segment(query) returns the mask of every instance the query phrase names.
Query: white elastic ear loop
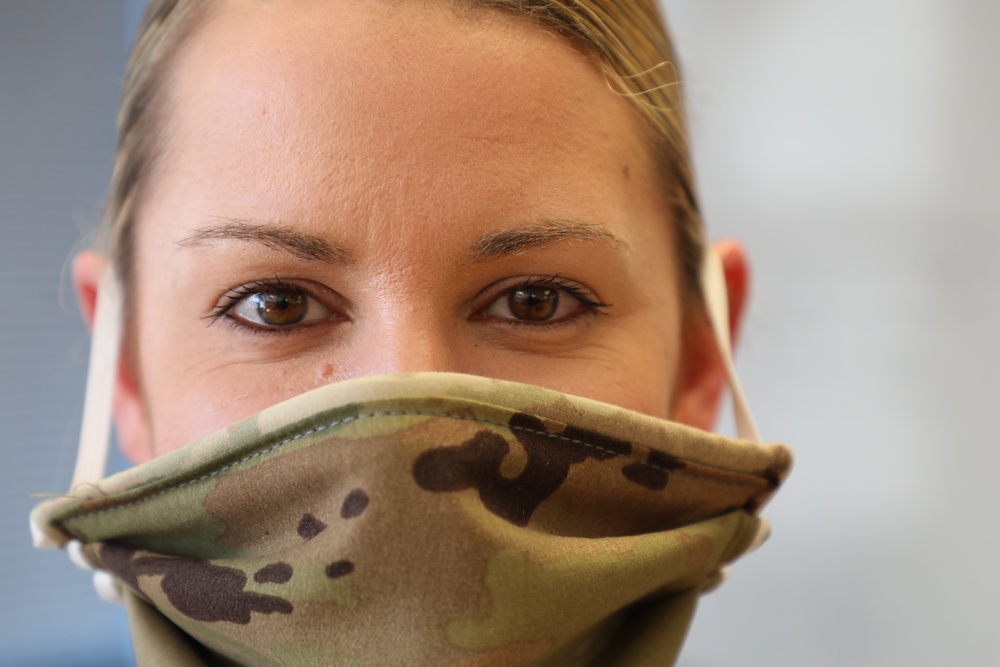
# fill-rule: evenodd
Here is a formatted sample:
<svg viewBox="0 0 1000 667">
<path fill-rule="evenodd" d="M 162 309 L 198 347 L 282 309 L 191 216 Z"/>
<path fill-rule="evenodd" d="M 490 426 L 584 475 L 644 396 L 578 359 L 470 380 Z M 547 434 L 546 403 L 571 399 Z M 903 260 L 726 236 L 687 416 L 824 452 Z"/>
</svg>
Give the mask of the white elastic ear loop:
<svg viewBox="0 0 1000 667">
<path fill-rule="evenodd" d="M 76 465 L 70 489 L 84 483 L 96 482 L 104 477 L 109 447 L 112 417 L 112 406 L 119 360 L 123 323 L 122 291 L 110 261 L 102 272 L 99 283 L 93 325 L 90 355 L 82 424 Z"/>
<path fill-rule="evenodd" d="M 82 424 L 76 465 L 71 485 L 71 490 L 79 485 L 98 481 L 104 477 L 110 440 L 113 402 L 123 328 L 123 310 L 120 286 L 110 263 L 103 270 L 99 281 L 92 333 L 92 338 Z M 114 602 L 122 602 L 121 585 L 110 573 L 99 570 L 93 574 L 94 587 L 103 599 Z M 81 544 L 73 539 L 67 546 L 71 561 L 85 569 L 94 569 L 83 554 Z M 36 546 L 49 546 L 47 541 L 36 541 Z"/>
<path fill-rule="evenodd" d="M 733 363 L 729 324 L 728 295 L 721 259 L 712 247 L 708 247 L 703 258 L 701 273 L 701 285 L 708 315 L 717 343 L 731 393 L 738 437 L 760 443 L 760 436 L 747 400 L 741 386 Z"/>
</svg>

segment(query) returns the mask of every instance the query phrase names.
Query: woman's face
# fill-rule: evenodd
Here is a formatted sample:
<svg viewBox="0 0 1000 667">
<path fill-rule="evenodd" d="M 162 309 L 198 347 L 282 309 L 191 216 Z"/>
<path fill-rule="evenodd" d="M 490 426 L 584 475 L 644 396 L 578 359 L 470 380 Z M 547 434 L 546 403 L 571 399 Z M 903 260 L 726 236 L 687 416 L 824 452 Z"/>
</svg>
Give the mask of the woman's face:
<svg viewBox="0 0 1000 667">
<path fill-rule="evenodd" d="M 117 410 L 125 447 L 136 462 L 164 453 L 269 406 L 324 384 L 358 376 L 405 371 L 453 371 L 521 381 L 604 401 L 664 418 L 674 417 L 682 380 L 681 309 L 670 210 L 634 112 L 609 86 L 595 64 L 563 39 L 527 21 L 493 13 L 458 14 L 445 3 L 324 2 L 248 3 L 219 10 L 186 41 L 170 74 L 165 147 L 138 216 L 129 367 L 123 372 Z"/>
</svg>

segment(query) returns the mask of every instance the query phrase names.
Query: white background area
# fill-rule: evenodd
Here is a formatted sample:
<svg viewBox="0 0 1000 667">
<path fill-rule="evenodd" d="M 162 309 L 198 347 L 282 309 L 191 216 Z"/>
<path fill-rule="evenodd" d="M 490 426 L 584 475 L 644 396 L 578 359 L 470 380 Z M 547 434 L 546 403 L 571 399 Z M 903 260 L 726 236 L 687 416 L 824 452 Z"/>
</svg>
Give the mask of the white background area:
<svg viewBox="0 0 1000 667">
<path fill-rule="evenodd" d="M 887 666 L 1000 665 L 996 624 L 1000 616 L 1000 535 L 993 506 L 1000 449 L 997 427 L 1000 365 L 1000 167 L 1000 3 L 968 0 L 845 0 L 835 2 L 664 0 L 683 59 L 702 195 L 712 236 L 738 236 L 748 244 L 758 283 L 737 362 L 766 437 L 787 441 L 796 449 L 797 466 L 785 488 L 766 510 L 774 525 L 774 537 L 760 552 L 733 566 L 729 583 L 704 599 L 684 656 L 689 667 L 732 665 Z"/>
<path fill-rule="evenodd" d="M 736 359 L 764 436 L 793 445 L 798 463 L 786 486 L 765 512 L 774 525 L 774 536 L 760 551 L 735 564 L 726 583 L 703 600 L 680 664 L 687 667 L 1000 665 L 1000 532 L 993 502 L 999 458 L 1000 312 L 1000 3 L 995 0 L 846 0 L 814 3 L 786 0 L 663 0 L 682 58 L 702 201 L 711 236 L 742 238 L 755 264 L 754 296 Z M 0 453 L 0 666 L 130 665 L 120 610 L 94 598 L 88 579 L 58 554 L 31 551 L 26 527 L 32 492 L 64 490 L 70 478 L 88 344 L 62 267 L 97 217 L 112 163 L 114 116 L 128 30 L 140 1 L 0 0 L 0 313 Z"/>
</svg>

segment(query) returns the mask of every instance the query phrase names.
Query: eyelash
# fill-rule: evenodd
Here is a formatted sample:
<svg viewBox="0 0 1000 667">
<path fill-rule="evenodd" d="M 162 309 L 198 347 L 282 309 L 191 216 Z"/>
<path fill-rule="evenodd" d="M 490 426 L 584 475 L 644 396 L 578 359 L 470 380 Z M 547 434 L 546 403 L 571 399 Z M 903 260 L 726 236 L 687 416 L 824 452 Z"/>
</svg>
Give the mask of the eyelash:
<svg viewBox="0 0 1000 667">
<path fill-rule="evenodd" d="M 475 299 L 486 303 L 477 309 L 477 313 L 483 313 L 489 306 L 510 294 L 513 290 L 537 287 L 546 287 L 560 290 L 579 302 L 583 312 L 555 320 L 536 322 L 506 318 L 492 318 L 508 326 L 542 328 L 566 325 L 585 315 L 605 315 L 612 304 L 601 302 L 587 287 L 556 274 L 539 276 L 516 281 L 497 292 L 491 287 L 483 292 L 493 294 L 487 299 Z M 219 321 L 224 321 L 230 325 L 253 334 L 291 334 L 302 325 L 294 325 L 286 327 L 262 327 L 249 325 L 231 316 L 231 311 L 246 298 L 258 293 L 276 290 L 301 291 L 311 298 L 317 299 L 312 293 L 298 284 L 276 278 L 254 281 L 232 289 L 224 294 L 220 303 L 214 306 L 211 313 L 202 318 L 209 321 L 209 326 Z M 478 319 L 491 319 L 481 314 Z"/>
</svg>

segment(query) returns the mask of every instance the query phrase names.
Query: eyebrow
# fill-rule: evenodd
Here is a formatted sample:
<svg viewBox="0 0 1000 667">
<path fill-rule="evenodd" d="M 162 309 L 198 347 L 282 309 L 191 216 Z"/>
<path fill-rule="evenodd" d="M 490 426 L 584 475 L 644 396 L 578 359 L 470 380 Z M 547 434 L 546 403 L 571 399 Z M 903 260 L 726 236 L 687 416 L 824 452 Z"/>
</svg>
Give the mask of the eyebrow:
<svg viewBox="0 0 1000 667">
<path fill-rule="evenodd" d="M 230 240 L 259 243 L 273 249 L 283 250 L 303 259 L 338 265 L 348 265 L 354 261 L 351 251 L 342 245 L 286 226 L 256 223 L 237 219 L 227 219 L 227 223 L 201 229 L 176 243 L 182 247 L 204 246 L 215 240 Z M 631 246 L 599 224 L 573 219 L 555 219 L 536 224 L 498 230 L 484 235 L 472 244 L 471 251 L 474 262 L 490 261 L 518 255 L 559 242 L 569 241 L 605 243 L 629 251 Z"/>
<path fill-rule="evenodd" d="M 189 247 L 206 245 L 215 240 L 230 240 L 260 243 L 270 248 L 286 251 L 300 258 L 338 265 L 349 265 L 354 259 L 350 250 L 339 244 L 330 242 L 317 236 L 296 230 L 288 226 L 254 223 L 246 220 L 228 219 L 227 223 L 202 229 L 178 242 L 181 247 Z"/>
<path fill-rule="evenodd" d="M 623 240 L 599 224 L 573 219 L 564 220 L 558 219 L 539 224 L 499 230 L 485 235 L 475 242 L 472 247 L 475 262 L 488 261 L 522 254 L 530 250 L 543 248 L 557 242 L 574 241 L 608 243 L 620 249 L 630 250 L 630 246 Z"/>
</svg>

